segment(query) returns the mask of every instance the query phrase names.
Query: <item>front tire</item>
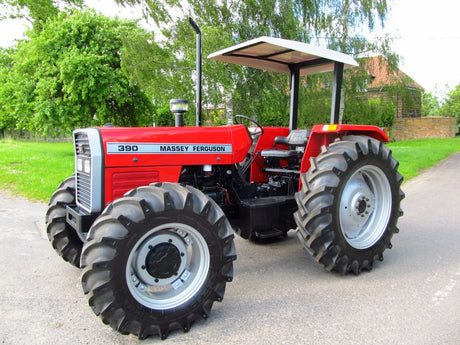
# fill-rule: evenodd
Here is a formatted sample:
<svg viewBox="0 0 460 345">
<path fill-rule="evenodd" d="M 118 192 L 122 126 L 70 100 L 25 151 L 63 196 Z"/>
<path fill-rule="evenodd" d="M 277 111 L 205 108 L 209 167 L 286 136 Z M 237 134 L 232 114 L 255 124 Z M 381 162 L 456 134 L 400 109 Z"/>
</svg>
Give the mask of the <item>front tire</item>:
<svg viewBox="0 0 460 345">
<path fill-rule="evenodd" d="M 311 159 L 311 167 L 309 171 L 301 175 L 302 188 L 296 195 L 298 210 L 294 216 L 297 226 L 297 234 L 300 241 L 313 258 L 329 271 L 336 271 L 344 274 L 351 272 L 358 274 L 364 269 L 371 270 L 375 260 L 383 260 L 383 253 L 386 248 L 391 248 L 391 237 L 398 232 L 397 221 L 402 214 L 400 203 L 404 196 L 400 188 L 403 178 L 397 171 L 398 163 L 392 156 L 390 150 L 377 140 L 362 136 L 349 136 L 326 147 L 318 157 Z"/>
<path fill-rule="evenodd" d="M 108 207 L 92 226 L 82 253 L 82 285 L 93 311 L 102 318 L 103 322 L 122 333 L 131 333 L 143 339 L 151 335 L 158 335 L 164 340 L 172 329 L 181 328 L 187 332 L 195 319 L 207 317 L 214 301 L 223 301 L 226 283 L 231 281 L 233 276 L 233 262 L 236 258 L 231 227 L 223 212 L 214 201 L 192 187 L 167 183 L 134 189 Z"/>
<path fill-rule="evenodd" d="M 49 202 L 46 217 L 46 226 L 48 238 L 56 252 L 66 261 L 76 267 L 80 267 L 80 259 L 83 243 L 76 232 L 66 221 L 66 205 L 75 205 L 75 177 L 72 175 L 61 183 L 53 194 Z"/>
</svg>

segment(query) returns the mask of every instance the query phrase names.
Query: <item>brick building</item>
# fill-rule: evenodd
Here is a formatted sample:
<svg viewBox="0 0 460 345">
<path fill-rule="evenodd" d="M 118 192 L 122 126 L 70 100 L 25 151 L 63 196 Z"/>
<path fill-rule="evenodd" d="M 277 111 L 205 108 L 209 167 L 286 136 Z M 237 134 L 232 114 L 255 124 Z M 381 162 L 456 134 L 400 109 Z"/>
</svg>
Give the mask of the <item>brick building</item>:
<svg viewBox="0 0 460 345">
<path fill-rule="evenodd" d="M 364 58 L 360 61 L 360 65 L 364 64 L 369 77 L 365 88 L 367 96 L 371 98 L 382 97 L 393 100 L 396 108 L 395 118 L 414 118 L 421 117 L 421 95 L 424 90 L 423 87 L 399 69 L 392 68 L 384 57 L 380 56 L 373 56 L 375 57 Z"/>
</svg>

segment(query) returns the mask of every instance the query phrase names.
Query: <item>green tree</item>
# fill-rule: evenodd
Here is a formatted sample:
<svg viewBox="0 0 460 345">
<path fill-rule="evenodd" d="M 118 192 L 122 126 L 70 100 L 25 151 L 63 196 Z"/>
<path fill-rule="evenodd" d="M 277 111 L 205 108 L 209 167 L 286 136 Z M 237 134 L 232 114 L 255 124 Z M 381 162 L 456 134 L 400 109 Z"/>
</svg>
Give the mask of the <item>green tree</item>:
<svg viewBox="0 0 460 345">
<path fill-rule="evenodd" d="M 31 31 L 29 40 L 19 44 L 16 51 L 11 55 L 12 61 L 9 66 L 2 67 L 5 82 L 1 87 L 0 104 L 9 104 L 1 110 L 0 118 L 7 118 L 9 123 L 14 122 L 17 128 L 23 128 L 42 133 L 69 132 L 75 128 L 99 125 L 110 122 L 120 126 L 151 125 L 153 118 L 153 110 L 152 103 L 138 85 L 129 82 L 121 68 L 123 45 L 121 37 L 138 34 L 143 35 L 143 31 L 133 22 L 107 18 L 90 11 L 75 11 L 70 14 L 62 12 L 55 18 L 47 21 L 40 32 Z"/>
<path fill-rule="evenodd" d="M 3 136 L 3 129 L 13 128 L 15 124 L 13 118 L 7 114 L 9 114 L 9 110 L 10 98 L 15 90 L 11 88 L 12 85 L 8 83 L 9 78 L 9 74 L 11 70 L 13 65 L 13 61 L 14 49 L 10 48 L 8 49 L 4 49 L 0 48 L 0 114 L 0 136 Z"/>
<path fill-rule="evenodd" d="M 388 12 L 386 0 L 350 0 L 338 1 L 316 0 L 250 0 L 246 1 L 230 0 L 189 0 L 185 2 L 176 0 L 119 0 L 125 4 L 142 4 L 149 8 L 166 39 L 159 45 L 172 54 L 167 60 L 169 66 L 165 65 L 163 60 L 147 67 L 140 73 L 129 73 L 131 80 L 144 80 L 142 87 L 151 90 L 154 98 L 165 102 L 167 97 L 184 97 L 194 100 L 194 86 L 192 82 L 192 72 L 194 68 L 194 33 L 188 24 L 187 18 L 191 16 L 199 23 L 203 34 L 203 56 L 214 51 L 258 36 L 265 35 L 314 43 L 355 55 L 371 52 L 377 52 L 385 55 L 393 66 L 398 60 L 389 50 L 389 43 L 387 39 L 381 39 L 376 42 L 370 42 L 360 34 L 363 30 L 371 31 L 378 25 L 382 25 Z M 290 80 L 286 76 L 238 66 L 228 65 L 204 59 L 203 63 L 204 103 L 218 105 L 231 90 L 233 94 L 234 113 L 257 117 L 263 125 L 287 125 L 289 109 L 289 96 L 286 91 Z M 309 95 L 300 99 L 300 106 L 305 109 L 324 107 L 324 100 L 320 98 L 323 91 L 316 88 L 305 88 Z M 325 79 L 307 82 L 320 85 Z M 310 123 L 313 121 L 305 118 L 298 122 Z M 154 50 L 147 47 L 141 50 L 147 53 Z M 315 112 L 313 117 L 324 117 Z M 191 108 L 188 117 L 194 112 Z M 175 15 L 171 17 L 166 10 Z M 330 109 L 327 116 L 327 122 L 330 115 Z M 156 75 L 163 75 L 161 79 Z"/>
<path fill-rule="evenodd" d="M 457 118 L 457 123 L 460 123 L 460 84 L 453 89 L 454 90 L 449 91 L 440 110 L 440 114 L 444 116 L 453 117 Z"/>
<path fill-rule="evenodd" d="M 424 116 L 438 116 L 440 113 L 440 104 L 438 98 L 435 96 L 430 92 L 423 92 L 421 98 L 421 115 Z"/>
<path fill-rule="evenodd" d="M 175 120 L 174 116 L 171 112 L 169 106 L 170 105 L 164 105 L 160 107 L 155 107 L 155 116 L 154 118 L 156 127 L 157 126 L 163 127 L 166 126 L 170 126 L 170 127 L 175 125 Z"/>
<path fill-rule="evenodd" d="M 83 0 L 62 0 L 58 3 L 52 0 L 0 0 L 0 8 L 2 8 L 2 14 L 0 15 L 0 19 L 11 18 L 24 18 L 33 24 L 33 30 L 39 31 L 43 28 L 43 24 L 49 19 L 56 17 L 60 13 L 59 6 L 77 7 L 81 8 L 83 4 Z"/>
</svg>

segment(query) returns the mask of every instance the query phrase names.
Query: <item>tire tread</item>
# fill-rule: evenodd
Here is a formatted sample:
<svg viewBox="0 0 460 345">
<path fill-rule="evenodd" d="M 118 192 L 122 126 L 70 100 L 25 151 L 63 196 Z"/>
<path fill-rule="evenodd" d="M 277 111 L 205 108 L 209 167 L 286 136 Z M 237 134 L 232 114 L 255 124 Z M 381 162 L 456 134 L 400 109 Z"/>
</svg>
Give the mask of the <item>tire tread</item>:
<svg viewBox="0 0 460 345">
<path fill-rule="evenodd" d="M 225 293 L 225 284 L 233 280 L 233 261 L 237 258 L 233 240 L 234 236 L 230 224 L 222 211 L 214 201 L 192 187 L 169 183 L 156 183 L 149 186 L 140 187 L 125 194 L 124 198 L 119 199 L 112 204 L 111 208 L 106 209 L 100 219 L 95 222 L 88 236 L 89 241 L 84 246 L 82 256 L 83 269 L 81 279 L 84 291 L 93 310 L 104 322 L 123 334 L 130 333 L 141 339 L 156 335 L 163 339 L 167 337 L 171 330 L 179 328 L 187 332 L 195 320 L 208 317 L 214 301 L 222 301 Z M 169 319 L 165 316 L 155 321 L 151 317 L 137 318 L 135 314 L 125 309 L 115 296 L 116 285 L 110 272 L 110 263 L 116 256 L 116 248 L 121 246 L 137 228 L 137 223 L 145 221 L 159 213 L 169 210 L 187 210 L 203 217 L 215 228 L 219 244 L 222 248 L 222 252 L 216 280 L 208 297 L 179 318 Z M 110 235 L 109 228 L 122 226 L 126 231 L 115 231 Z M 125 210 L 130 214 L 125 216 Z M 107 274 L 100 274 L 105 270 Z"/>
<path fill-rule="evenodd" d="M 335 271 L 341 274 L 353 273 L 358 274 L 363 270 L 371 270 L 376 259 L 383 258 L 382 251 L 387 248 L 391 248 L 391 236 L 399 231 L 396 226 L 397 218 L 402 215 L 400 208 L 400 201 L 405 197 L 400 188 L 403 178 L 397 170 L 399 163 L 392 157 L 391 152 L 383 143 L 371 138 L 363 136 L 349 136 L 332 143 L 327 147 L 323 146 L 320 155 L 310 158 L 311 167 L 308 172 L 301 174 L 301 180 L 302 186 L 295 196 L 298 208 L 294 215 L 297 226 L 297 237 L 307 252 L 328 271 Z M 393 215 L 387 230 L 389 234 L 387 241 L 380 252 L 372 254 L 364 258 L 355 258 L 349 253 L 349 249 L 342 245 L 336 238 L 336 231 L 341 231 L 333 228 L 333 215 L 331 214 L 341 179 L 356 162 L 366 158 L 381 159 L 393 171 L 398 190 L 397 205 L 393 205 L 397 210 Z"/>
</svg>

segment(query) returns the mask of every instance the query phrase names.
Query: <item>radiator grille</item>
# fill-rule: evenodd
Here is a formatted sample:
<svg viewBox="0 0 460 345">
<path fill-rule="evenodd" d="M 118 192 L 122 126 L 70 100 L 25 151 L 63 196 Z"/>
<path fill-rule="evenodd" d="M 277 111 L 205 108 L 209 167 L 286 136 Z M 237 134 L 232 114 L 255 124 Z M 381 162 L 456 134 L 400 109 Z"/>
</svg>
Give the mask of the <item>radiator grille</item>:
<svg viewBox="0 0 460 345">
<path fill-rule="evenodd" d="M 77 170 L 76 173 L 76 192 L 77 202 L 88 209 L 91 209 L 91 193 L 92 189 L 91 182 L 91 175 Z M 75 136 L 75 148 L 76 158 L 81 157 L 91 162 L 91 149 L 88 137 L 86 133 L 77 133 Z"/>
</svg>

